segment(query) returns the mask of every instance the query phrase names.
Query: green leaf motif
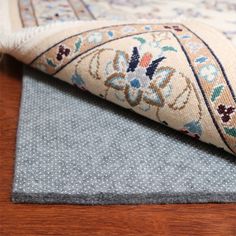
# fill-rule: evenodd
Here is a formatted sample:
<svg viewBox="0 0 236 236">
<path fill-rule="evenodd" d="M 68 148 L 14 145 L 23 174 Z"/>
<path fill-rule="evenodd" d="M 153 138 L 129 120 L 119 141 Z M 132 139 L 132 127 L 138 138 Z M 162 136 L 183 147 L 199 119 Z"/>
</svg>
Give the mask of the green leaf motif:
<svg viewBox="0 0 236 236">
<path fill-rule="evenodd" d="M 236 137 L 236 128 L 234 127 L 232 128 L 224 128 L 225 132 L 229 135 L 232 135 L 230 136 Z"/>
<path fill-rule="evenodd" d="M 143 44 L 147 41 L 141 37 L 135 37 L 133 38 L 137 40 L 142 44 Z"/>
<path fill-rule="evenodd" d="M 163 49 L 161 50 L 166 51 L 173 51 L 177 52 L 177 50 L 173 47 L 169 46 L 165 46 L 161 48 Z"/>
<path fill-rule="evenodd" d="M 216 100 L 221 94 L 224 88 L 224 85 L 218 85 L 220 86 L 216 86 L 213 90 L 211 97 L 211 101 L 213 102 L 217 101 Z"/>
<path fill-rule="evenodd" d="M 75 44 L 76 50 L 75 48 L 75 52 L 78 52 L 81 46 L 82 40 L 80 38 Z"/>
<path fill-rule="evenodd" d="M 51 66 L 55 68 L 56 66 L 51 59 L 47 59 L 47 63 L 50 67 Z"/>
</svg>

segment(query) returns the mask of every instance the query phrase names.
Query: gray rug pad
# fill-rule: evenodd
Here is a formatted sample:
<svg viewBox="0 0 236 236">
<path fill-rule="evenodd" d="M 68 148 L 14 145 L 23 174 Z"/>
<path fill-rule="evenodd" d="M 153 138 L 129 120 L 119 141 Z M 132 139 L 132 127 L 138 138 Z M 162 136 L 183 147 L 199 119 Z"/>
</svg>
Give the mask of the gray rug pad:
<svg viewBox="0 0 236 236">
<path fill-rule="evenodd" d="M 186 136 L 122 108 L 73 87 L 36 71 L 26 68 L 23 80 L 23 91 L 18 131 L 14 181 L 12 198 L 14 202 L 41 203 L 103 204 L 173 203 L 232 202 L 236 202 L 236 158 L 225 152 L 206 144 L 201 143 Z"/>
</svg>

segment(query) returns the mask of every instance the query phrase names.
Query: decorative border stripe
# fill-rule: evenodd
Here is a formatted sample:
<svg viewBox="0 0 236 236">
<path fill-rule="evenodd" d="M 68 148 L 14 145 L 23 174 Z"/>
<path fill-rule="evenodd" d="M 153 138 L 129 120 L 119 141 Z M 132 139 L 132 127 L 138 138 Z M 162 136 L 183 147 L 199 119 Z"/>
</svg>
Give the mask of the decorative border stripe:
<svg viewBox="0 0 236 236">
<path fill-rule="evenodd" d="M 33 5 L 32 0 L 18 0 L 18 5 L 19 11 L 21 22 L 23 26 L 23 27 L 27 27 L 38 26 L 38 23 L 37 18 L 35 14 L 35 11 Z"/>
<path fill-rule="evenodd" d="M 211 109 L 205 93 L 203 88 L 199 80 L 199 78 L 195 70 L 193 65 L 192 64 L 190 59 L 184 47 L 178 38 L 175 34 L 172 35 L 176 38 L 180 45 L 182 50 L 183 51 L 185 55 L 189 65 L 193 73 L 197 83 L 199 87 L 205 102 L 209 113 L 214 124 L 220 136 L 227 147 L 234 153 L 236 153 L 236 149 L 232 149 L 230 146 L 227 142 L 217 122 Z"/>
<path fill-rule="evenodd" d="M 46 53 L 48 52 L 55 47 L 60 44 L 61 44 L 67 40 L 77 36 L 79 36 L 85 33 L 88 33 L 100 30 L 107 29 L 112 28 L 110 27 L 125 26 L 129 26 L 129 24 L 122 24 L 120 25 L 114 25 L 106 26 L 98 28 L 85 31 L 75 34 L 74 34 L 59 41 L 48 48 L 33 59 L 28 65 L 30 65 L 31 67 L 32 64 Z"/>
<path fill-rule="evenodd" d="M 81 4 L 83 4 L 84 8 L 85 11 L 86 9 L 86 11 L 90 16 L 91 18 L 95 20 L 96 18 L 91 11 L 84 1 L 85 0 L 80 0 Z"/>
<path fill-rule="evenodd" d="M 210 47 L 203 39 L 190 29 L 184 25 L 182 23 L 183 28 L 184 27 L 198 38 L 203 42 L 203 43 L 209 50 L 216 60 L 217 62 L 218 63 L 223 75 L 224 75 L 225 80 L 230 90 L 235 102 L 236 102 L 236 96 L 234 92 L 233 88 L 232 88 L 227 76 L 223 66 L 219 59 L 214 52 Z"/>
<path fill-rule="evenodd" d="M 145 34 L 150 33 L 159 32 L 163 32 L 160 30 L 155 30 L 153 31 L 145 32 L 130 34 L 128 34 L 124 36 L 122 36 L 118 38 L 112 39 L 108 41 L 104 42 L 100 44 L 90 48 L 75 56 L 70 59 L 71 60 L 67 62 L 63 65 L 57 70 L 53 73 L 50 75 L 54 76 L 62 70 L 69 64 L 82 55 L 96 48 L 111 42 L 114 41 L 125 38 L 137 35 Z M 165 32 L 170 32 L 168 31 L 167 31 Z M 170 33 L 172 33 L 171 31 Z"/>
<path fill-rule="evenodd" d="M 39 25 L 43 25 L 47 23 L 50 23 L 54 21 L 77 20 L 75 19 L 87 20 L 91 20 L 96 19 L 92 13 L 89 8 L 83 0 L 61 0 L 46 2 L 48 1 L 38 1 L 36 2 L 32 0 L 18 0 L 18 6 L 21 20 L 23 27 L 30 27 Z M 45 17 L 44 13 L 47 12 Z M 43 12 L 43 13 L 43 15 L 40 13 Z"/>
<path fill-rule="evenodd" d="M 67 1 L 74 13 L 74 15 L 78 18 L 76 19 L 80 19 L 78 14 L 76 10 L 77 10 L 72 0 L 67 0 Z"/>
</svg>

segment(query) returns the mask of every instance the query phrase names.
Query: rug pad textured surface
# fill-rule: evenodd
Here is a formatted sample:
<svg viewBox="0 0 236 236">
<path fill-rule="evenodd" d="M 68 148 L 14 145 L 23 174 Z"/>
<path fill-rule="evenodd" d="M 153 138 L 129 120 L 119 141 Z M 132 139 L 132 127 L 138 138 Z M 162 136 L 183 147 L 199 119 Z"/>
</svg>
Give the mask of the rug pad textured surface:
<svg viewBox="0 0 236 236">
<path fill-rule="evenodd" d="M 23 91 L 18 132 L 14 183 L 12 198 L 14 202 L 43 203 L 101 204 L 128 204 L 151 203 L 188 203 L 211 202 L 236 202 L 236 161 L 234 156 L 212 146 L 194 140 L 182 134 L 161 125 L 157 125 L 155 122 L 96 97 L 34 70 L 26 68 L 24 73 L 23 84 Z"/>
</svg>

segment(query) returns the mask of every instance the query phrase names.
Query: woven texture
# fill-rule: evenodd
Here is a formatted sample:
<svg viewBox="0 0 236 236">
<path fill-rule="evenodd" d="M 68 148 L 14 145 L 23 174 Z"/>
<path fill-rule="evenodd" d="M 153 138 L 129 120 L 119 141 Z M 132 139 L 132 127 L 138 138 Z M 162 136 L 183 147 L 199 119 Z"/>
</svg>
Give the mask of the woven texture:
<svg viewBox="0 0 236 236">
<path fill-rule="evenodd" d="M 61 22 L 79 20 L 120 20 L 153 19 L 162 20 L 166 22 L 178 21 L 182 19 L 198 20 L 215 27 L 227 36 L 236 46 L 236 33 L 235 29 L 236 21 L 236 4 L 235 0 L 173 0 L 169 1 L 163 0 L 101 0 L 52 0 L 48 1 L 38 0 L 0 0 L 0 9 L 3 9 L 0 14 L 0 31 L 14 31 L 23 27 L 29 27 L 48 24 L 54 22 Z"/>
<path fill-rule="evenodd" d="M 188 135 L 194 138 L 214 145 L 236 155 L 236 83 L 235 76 L 236 72 L 235 23 L 235 4 L 231 1 L 198 1 L 198 6 L 196 10 L 196 1 L 192 0 L 187 4 L 180 0 L 173 1 L 169 4 L 163 0 L 153 1 L 148 0 L 130 1 L 116 0 L 112 1 L 74 0 L 54 0 L 50 1 L 32 0 L 12 0 L 7 3 L 0 2 L 0 6 L 6 14 L 2 14 L 1 19 L 5 19 L 9 24 L 3 28 L 0 38 L 0 52 L 9 54 L 25 64 L 61 80 L 65 81 L 111 102 L 119 105 Z M 216 31 L 215 27 L 224 34 Z M 196 17 L 200 22 L 194 21 Z M 226 35 L 231 41 L 227 40 Z"/>
<path fill-rule="evenodd" d="M 58 203 L 100 204 L 174 203 L 199 202 L 231 202 L 236 201 L 236 164 L 235 157 L 212 146 L 190 139 L 182 134 L 122 108 L 113 105 L 88 93 L 79 91 L 64 83 L 40 73 L 27 69 L 24 76 L 23 91 L 17 143 L 17 151 L 13 192 L 13 202 Z"/>
</svg>

